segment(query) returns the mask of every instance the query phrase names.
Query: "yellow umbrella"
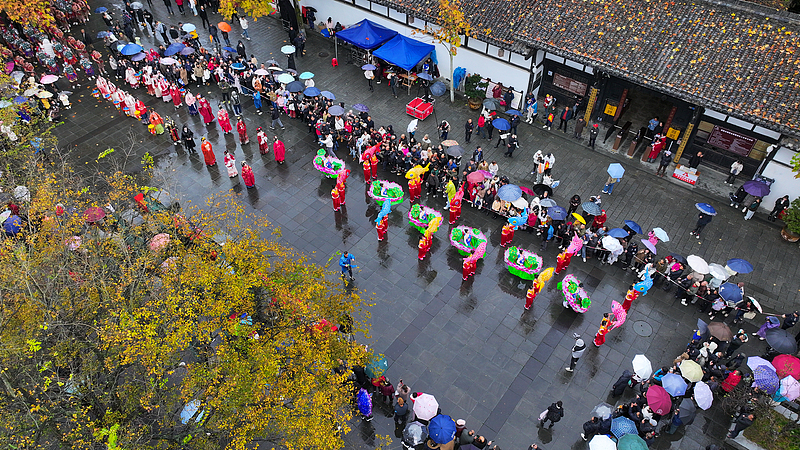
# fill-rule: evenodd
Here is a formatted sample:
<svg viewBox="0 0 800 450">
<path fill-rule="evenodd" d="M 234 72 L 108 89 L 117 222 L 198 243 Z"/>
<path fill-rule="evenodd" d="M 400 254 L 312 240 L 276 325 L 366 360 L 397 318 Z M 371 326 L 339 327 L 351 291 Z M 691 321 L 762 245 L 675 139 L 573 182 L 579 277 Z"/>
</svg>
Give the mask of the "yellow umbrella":
<svg viewBox="0 0 800 450">
<path fill-rule="evenodd" d="M 696 382 L 702 380 L 703 376 L 703 372 L 701 367 L 695 362 L 691 360 L 686 360 L 681 362 L 678 368 L 684 378 L 691 382 Z"/>
<path fill-rule="evenodd" d="M 573 212 L 572 215 L 576 220 L 583 224 L 587 224 L 585 220 L 580 214 Z"/>
</svg>

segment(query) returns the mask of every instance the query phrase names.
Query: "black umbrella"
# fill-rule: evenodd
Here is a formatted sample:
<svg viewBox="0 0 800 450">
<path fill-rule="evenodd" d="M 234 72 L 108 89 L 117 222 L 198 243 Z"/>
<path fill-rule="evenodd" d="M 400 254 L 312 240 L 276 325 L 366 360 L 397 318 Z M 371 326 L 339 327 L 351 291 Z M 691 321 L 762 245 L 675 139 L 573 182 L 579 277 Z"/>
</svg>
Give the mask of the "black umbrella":
<svg viewBox="0 0 800 450">
<path fill-rule="evenodd" d="M 460 145 L 456 145 L 449 147 L 446 149 L 446 153 L 451 156 L 455 157 L 459 157 L 462 156 L 465 151 Z"/>
<path fill-rule="evenodd" d="M 302 92 L 305 88 L 304 84 L 301 82 L 296 80 L 287 84 L 287 89 L 292 93 Z"/>
<path fill-rule="evenodd" d="M 532 189 L 537 196 L 542 196 L 546 191 L 548 195 L 548 197 L 552 197 L 553 191 L 551 187 L 544 184 L 537 184 L 532 187 Z"/>
<path fill-rule="evenodd" d="M 679 408 L 679 417 L 684 425 L 688 426 L 694 421 L 696 413 L 696 407 L 693 401 L 689 398 L 684 398 L 684 400 L 680 403 Z"/>
<path fill-rule="evenodd" d="M 668 256 L 670 256 L 684 265 L 687 265 L 688 263 L 685 257 L 675 253 L 672 253 Z"/>
<path fill-rule="evenodd" d="M 766 340 L 769 346 L 776 350 L 778 352 L 784 354 L 793 354 L 797 352 L 797 343 L 794 337 L 786 330 L 778 328 L 773 328 L 766 331 Z"/>
<path fill-rule="evenodd" d="M 498 103 L 496 99 L 492 98 L 487 98 L 482 101 L 484 107 L 489 110 L 495 110 L 497 109 L 497 105 Z"/>
</svg>

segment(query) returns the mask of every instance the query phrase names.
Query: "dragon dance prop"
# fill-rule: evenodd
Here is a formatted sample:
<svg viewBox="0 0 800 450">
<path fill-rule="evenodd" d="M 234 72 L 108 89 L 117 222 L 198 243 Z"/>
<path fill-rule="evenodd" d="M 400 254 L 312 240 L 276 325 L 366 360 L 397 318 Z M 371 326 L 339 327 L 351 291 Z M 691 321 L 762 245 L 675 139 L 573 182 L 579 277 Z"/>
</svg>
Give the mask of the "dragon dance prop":
<svg viewBox="0 0 800 450">
<path fill-rule="evenodd" d="M 463 256 L 471 256 L 482 243 L 485 244 L 487 240 L 483 232 L 478 229 L 465 226 L 457 226 L 451 231 L 450 238 L 451 244 L 458 249 L 459 253 Z"/>
<path fill-rule="evenodd" d="M 543 265 L 543 260 L 539 255 L 527 250 L 512 246 L 505 251 L 504 256 L 504 260 L 508 267 L 510 273 L 526 280 L 533 280 L 542 269 Z"/>
<path fill-rule="evenodd" d="M 315 168 L 323 173 L 330 178 L 337 178 L 340 170 L 341 170 L 345 167 L 344 162 L 340 159 L 333 157 L 327 155 L 325 149 L 320 149 L 314 159 L 313 164 Z"/>
<path fill-rule="evenodd" d="M 578 279 L 573 274 L 568 274 L 562 281 L 558 283 L 558 288 L 561 290 L 564 297 L 563 303 L 564 307 L 569 307 L 579 313 L 585 313 L 591 305 L 591 301 Z"/>
<path fill-rule="evenodd" d="M 433 219 L 438 217 L 441 221 L 442 214 L 435 210 L 426 206 L 414 204 L 408 213 L 409 223 L 417 229 L 420 233 L 424 234 L 429 224 Z"/>
<path fill-rule="evenodd" d="M 399 184 L 385 180 L 377 180 L 373 181 L 369 190 L 368 195 L 374 199 L 377 203 L 382 204 L 386 201 L 390 201 L 393 205 L 397 205 L 403 202 L 404 191 Z"/>
</svg>

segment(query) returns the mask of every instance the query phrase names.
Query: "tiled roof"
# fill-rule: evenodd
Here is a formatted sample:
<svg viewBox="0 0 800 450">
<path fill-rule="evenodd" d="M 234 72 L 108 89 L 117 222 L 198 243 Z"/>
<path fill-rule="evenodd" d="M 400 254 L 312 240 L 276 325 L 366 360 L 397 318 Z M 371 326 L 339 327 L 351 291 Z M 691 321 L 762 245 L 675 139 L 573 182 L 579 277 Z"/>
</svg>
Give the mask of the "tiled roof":
<svg viewBox="0 0 800 450">
<path fill-rule="evenodd" d="M 800 21 L 790 14 L 743 2 L 624 0 L 464 0 L 462 10 L 470 17 L 473 31 L 490 30 L 478 38 L 522 54 L 526 46 L 544 49 L 702 106 L 711 108 L 784 133 L 800 135 Z M 432 21 L 437 14 L 438 0 L 377 0 L 398 10 Z"/>
</svg>

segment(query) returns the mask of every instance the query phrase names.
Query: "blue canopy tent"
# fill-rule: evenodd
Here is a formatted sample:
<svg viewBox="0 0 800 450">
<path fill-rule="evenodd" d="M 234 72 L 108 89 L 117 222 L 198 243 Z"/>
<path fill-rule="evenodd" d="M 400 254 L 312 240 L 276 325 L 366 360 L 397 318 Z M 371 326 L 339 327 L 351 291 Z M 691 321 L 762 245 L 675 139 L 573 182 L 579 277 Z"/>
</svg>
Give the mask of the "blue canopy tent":
<svg viewBox="0 0 800 450">
<path fill-rule="evenodd" d="M 396 31 L 387 28 L 365 19 L 335 34 L 335 37 L 363 49 L 370 50 L 374 49 L 398 34 Z"/>
<path fill-rule="evenodd" d="M 434 51 L 435 47 L 401 35 L 397 35 L 374 52 L 375 56 L 400 67 L 408 71 L 412 70 L 416 65 Z"/>
</svg>

